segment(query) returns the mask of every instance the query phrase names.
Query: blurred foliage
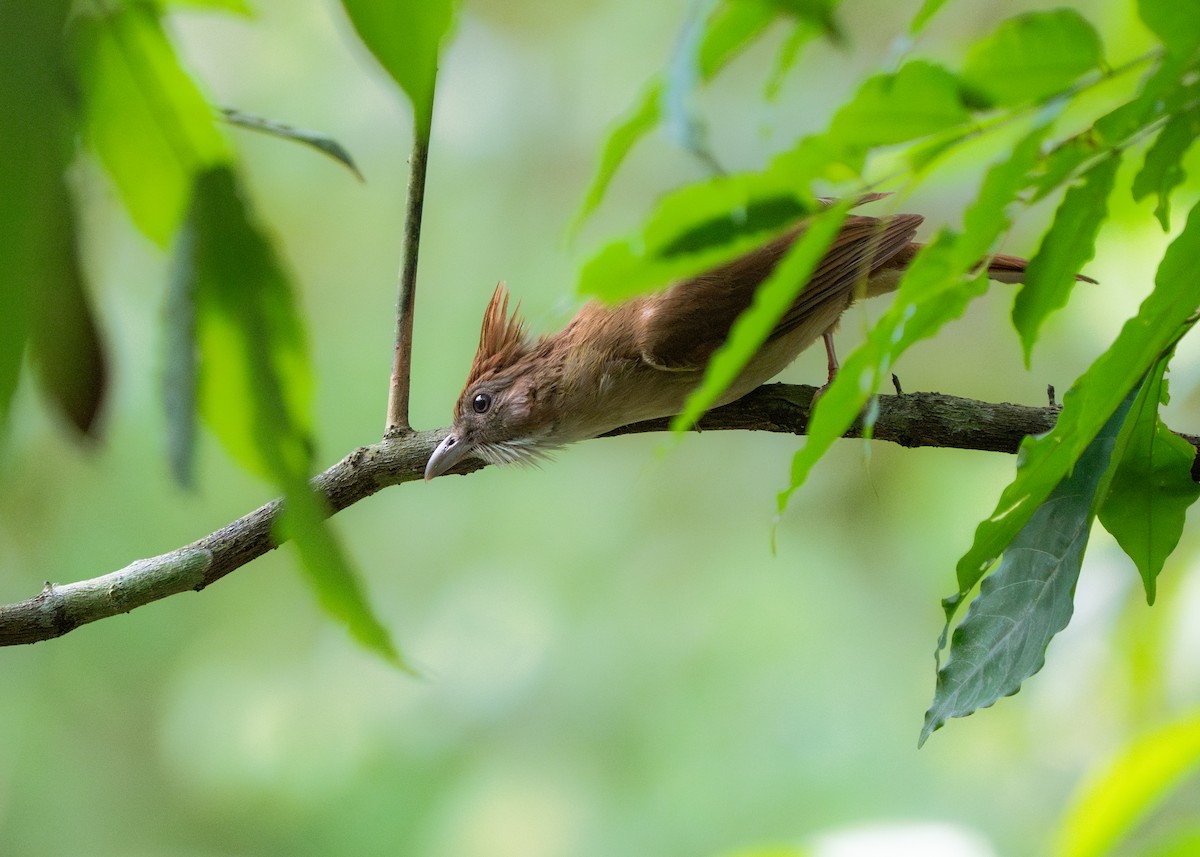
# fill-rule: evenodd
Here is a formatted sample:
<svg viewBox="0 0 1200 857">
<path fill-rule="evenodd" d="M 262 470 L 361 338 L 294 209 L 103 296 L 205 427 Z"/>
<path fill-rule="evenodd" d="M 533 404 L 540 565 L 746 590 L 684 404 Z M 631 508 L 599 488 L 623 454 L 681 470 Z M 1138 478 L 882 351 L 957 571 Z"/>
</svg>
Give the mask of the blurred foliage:
<svg viewBox="0 0 1200 857">
<path fill-rule="evenodd" d="M 66 4 L 1 2 L 0 73 L 0 106 L 17 132 L 0 137 L 6 210 L 0 214 L 0 415 L 5 416 L 0 531 L 8 600 L 26 596 L 45 578 L 83 578 L 192 539 L 280 489 L 289 495 L 289 527 L 324 605 L 372 647 L 395 658 L 385 627 L 401 628 L 422 684 L 345 650 L 270 556 L 198 598 L 175 599 L 42 647 L 11 652 L 0 723 L 22 739 L 0 753 L 0 841 L 6 854 L 778 854 L 873 853 L 905 841 L 927 854 L 1033 853 L 1047 838 L 1071 781 L 1126 744 L 1141 711 L 1163 718 L 1197 700 L 1194 541 L 1183 527 L 1186 457 L 1165 440 L 1162 378 L 1169 352 L 1189 361 L 1197 216 L 1173 238 L 1149 298 L 1131 314 L 1129 276 L 1164 254 L 1146 219 L 1169 228 L 1173 199 L 1193 199 L 1198 13 L 1165 0 L 1130 3 L 1087 4 L 1084 13 L 963 0 L 883 9 L 872 3 L 729 1 L 694 5 L 690 39 L 676 36 L 687 10 L 618 1 L 578 10 L 534 0 L 469 3 L 456 30 L 454 4 L 344 2 L 345 11 L 262 1 L 259 20 L 210 14 L 248 11 L 244 2 Z M 575 265 L 552 242 L 581 195 L 594 229 L 634 236 L 604 244 L 582 267 L 582 289 L 620 297 L 702 269 L 754 245 L 817 206 L 816 195 L 880 187 L 930 203 L 938 230 L 894 301 L 847 360 L 794 464 L 778 533 L 782 562 L 766 557 L 764 480 L 792 450 L 788 438 L 697 438 L 648 466 L 649 437 L 583 445 L 543 474 L 492 473 L 398 493 L 341 515 L 354 556 L 370 573 L 374 608 L 305 483 L 317 441 L 338 453 L 371 438 L 383 398 L 406 143 L 413 131 L 434 144 L 415 379 L 430 390 L 429 420 L 449 404 L 469 357 L 478 325 L 466 285 L 508 271 L 548 325 Z M 988 372 L 978 325 L 961 342 L 945 323 L 993 300 L 970 270 L 1009 237 L 1031 245 L 1015 210 L 1066 190 L 1012 316 L 1037 379 L 1077 374 L 1056 433 L 1026 445 L 1017 475 L 960 565 L 959 605 L 992 567 L 1014 568 L 1014 542 L 1076 478 L 1119 487 L 1099 512 L 1160 598 L 1161 630 L 1122 640 L 1135 597 L 1104 534 L 1054 658 L 1072 666 L 914 756 L 908 715 L 920 709 L 931 601 L 1008 462 L 875 449 L 862 479 L 862 446 L 832 443 L 896 364 L 984 398 L 1034 396 L 1015 372 Z M 1131 841 L 1186 854 L 1198 819 L 1185 797 L 1195 760 L 1166 738 L 1172 760 L 1114 798 L 1129 814 L 1097 838 L 1086 795 L 1062 828 L 1065 853 L 1117 853 Z M 227 138 L 212 103 L 330 130 L 381 184 L 364 190 L 271 140 Z M 845 207 L 819 217 L 732 339 L 703 394 L 711 397 L 794 292 Z M 180 493 L 153 462 L 164 430 L 195 468 L 200 496 Z M 1106 422 L 1142 382 L 1109 470 L 1085 460 Z M 91 453 L 72 447 L 29 395 L 32 382 L 75 429 L 106 437 Z M 411 113 L 353 61 L 357 34 L 409 97 Z M 1081 303 L 1070 275 L 1094 253 L 1097 279 L 1120 284 Z M 152 401 L 160 367 L 182 393 L 166 418 Z M 600 147 L 602 125 L 637 90 L 643 93 Z M 1176 399 L 1194 406 L 1196 381 L 1176 368 Z M 858 839 L 879 818 L 909 819 L 873 839 Z M 156 314 L 166 280 L 174 282 L 164 334 Z M 196 403 L 213 433 L 188 441 Z M 1160 750 L 1135 742 L 1116 767 Z M 944 224 L 970 195 L 961 228 Z M 937 330 L 942 357 L 919 348 Z"/>
</svg>

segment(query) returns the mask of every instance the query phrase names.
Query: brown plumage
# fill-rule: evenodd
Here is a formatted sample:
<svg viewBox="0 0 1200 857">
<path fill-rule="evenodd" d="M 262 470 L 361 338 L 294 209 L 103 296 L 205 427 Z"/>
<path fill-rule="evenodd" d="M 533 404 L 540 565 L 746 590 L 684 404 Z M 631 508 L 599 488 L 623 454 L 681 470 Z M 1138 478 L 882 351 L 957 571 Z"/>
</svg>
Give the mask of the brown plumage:
<svg viewBox="0 0 1200 857">
<path fill-rule="evenodd" d="M 498 285 L 485 312 L 478 351 L 457 406 L 452 431 L 430 457 L 425 479 L 441 475 L 465 457 L 474 456 L 490 463 L 532 462 L 568 443 L 595 436 L 632 422 L 679 413 L 687 396 L 700 383 L 708 359 L 725 340 L 735 319 L 750 305 L 757 287 L 768 277 L 804 228 L 802 224 L 742 257 L 655 294 L 637 297 L 612 307 L 589 301 L 563 330 L 531 341 L 517 313 L 508 314 L 508 293 L 503 283 Z M 923 218 L 910 213 L 880 218 L 849 215 L 805 287 L 762 346 L 717 404 L 733 401 L 773 377 L 817 339 L 825 338 L 831 376 L 837 366 L 830 337 L 842 313 L 858 298 L 892 292 L 919 247 L 912 240 Z M 1027 262 L 1009 255 L 989 259 L 989 275 L 1009 283 L 1020 279 Z"/>
</svg>

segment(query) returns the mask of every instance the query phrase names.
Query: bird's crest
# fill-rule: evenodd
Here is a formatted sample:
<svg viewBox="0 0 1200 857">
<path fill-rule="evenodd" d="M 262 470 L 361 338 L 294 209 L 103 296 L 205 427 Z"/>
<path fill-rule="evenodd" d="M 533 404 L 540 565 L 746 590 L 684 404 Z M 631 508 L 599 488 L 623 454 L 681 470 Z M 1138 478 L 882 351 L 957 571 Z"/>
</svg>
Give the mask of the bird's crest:
<svg viewBox="0 0 1200 857">
<path fill-rule="evenodd" d="M 481 378 L 517 361 L 529 351 L 530 344 L 526 334 L 524 323 L 519 314 L 519 305 L 510 316 L 508 312 L 508 292 L 505 284 L 502 280 L 497 286 L 484 313 L 478 349 L 467 380 L 468 389 Z"/>
</svg>

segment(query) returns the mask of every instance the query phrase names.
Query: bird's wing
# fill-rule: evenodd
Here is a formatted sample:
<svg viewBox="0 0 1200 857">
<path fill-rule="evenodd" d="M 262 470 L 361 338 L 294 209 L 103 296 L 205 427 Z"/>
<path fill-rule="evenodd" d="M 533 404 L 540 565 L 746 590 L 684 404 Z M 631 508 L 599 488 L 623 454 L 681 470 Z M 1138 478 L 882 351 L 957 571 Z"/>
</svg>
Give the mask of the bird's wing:
<svg viewBox="0 0 1200 857">
<path fill-rule="evenodd" d="M 689 370 L 702 368 L 716 348 L 724 342 L 736 317 L 751 305 L 755 290 L 770 274 L 804 229 L 800 226 L 749 253 L 711 271 L 675 285 L 664 292 L 636 302 L 629 307 L 638 330 L 638 341 L 643 360 L 658 369 Z M 849 216 L 801 293 L 770 335 L 779 336 L 804 323 L 816 311 L 838 303 L 844 309 L 864 288 L 869 275 L 910 244 L 922 217 L 908 214 L 885 218 Z"/>
</svg>

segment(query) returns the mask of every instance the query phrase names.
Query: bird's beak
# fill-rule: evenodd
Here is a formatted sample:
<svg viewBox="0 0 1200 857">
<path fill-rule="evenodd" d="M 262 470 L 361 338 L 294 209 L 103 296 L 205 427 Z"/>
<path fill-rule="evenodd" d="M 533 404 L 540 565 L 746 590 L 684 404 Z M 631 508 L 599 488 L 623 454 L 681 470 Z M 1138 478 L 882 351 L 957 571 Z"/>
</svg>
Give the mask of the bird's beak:
<svg viewBox="0 0 1200 857">
<path fill-rule="evenodd" d="M 430 456 L 423 476 L 426 482 L 445 473 L 461 460 L 468 455 L 472 445 L 460 441 L 456 433 L 452 431 L 436 448 Z"/>
</svg>

